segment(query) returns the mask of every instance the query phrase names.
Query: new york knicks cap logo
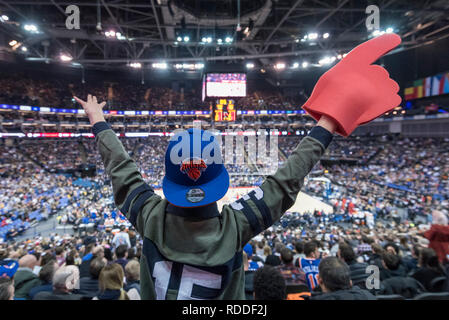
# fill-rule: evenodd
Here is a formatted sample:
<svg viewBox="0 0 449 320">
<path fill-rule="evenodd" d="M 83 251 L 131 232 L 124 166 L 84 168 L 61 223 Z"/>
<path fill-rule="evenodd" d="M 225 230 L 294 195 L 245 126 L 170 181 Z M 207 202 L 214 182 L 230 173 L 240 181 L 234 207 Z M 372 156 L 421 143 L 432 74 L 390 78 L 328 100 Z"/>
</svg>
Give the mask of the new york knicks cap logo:
<svg viewBox="0 0 449 320">
<path fill-rule="evenodd" d="M 204 160 L 200 158 L 189 158 L 182 161 L 180 167 L 180 171 L 187 175 L 188 177 L 194 181 L 196 181 L 200 178 L 202 173 L 207 167 L 207 166 Z"/>
</svg>

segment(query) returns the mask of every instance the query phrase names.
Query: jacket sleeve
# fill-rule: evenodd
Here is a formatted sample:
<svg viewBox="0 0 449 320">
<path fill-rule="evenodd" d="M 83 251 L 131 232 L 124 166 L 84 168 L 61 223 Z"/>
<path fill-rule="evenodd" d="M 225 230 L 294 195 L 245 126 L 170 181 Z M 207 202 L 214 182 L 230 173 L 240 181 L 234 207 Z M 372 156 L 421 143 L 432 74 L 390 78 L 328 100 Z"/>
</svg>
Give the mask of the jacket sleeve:
<svg viewBox="0 0 449 320">
<path fill-rule="evenodd" d="M 105 169 L 108 175 L 111 179 L 115 204 L 142 236 L 145 228 L 145 223 L 152 209 L 161 199 L 148 184 L 145 183 L 135 163 L 131 158 L 114 132 L 106 122 L 98 122 L 92 128 L 100 154 L 104 163 Z"/>
<path fill-rule="evenodd" d="M 239 234 L 242 241 L 242 246 L 252 238 L 271 226 L 275 222 L 295 203 L 298 194 L 304 183 L 304 179 L 319 160 L 332 139 L 332 134 L 324 128 L 318 126 L 313 128 L 307 137 L 303 138 L 297 147 L 288 158 L 285 165 L 277 170 L 275 174 L 267 177 L 262 185 L 249 193 L 230 205 L 234 213 Z"/>
</svg>

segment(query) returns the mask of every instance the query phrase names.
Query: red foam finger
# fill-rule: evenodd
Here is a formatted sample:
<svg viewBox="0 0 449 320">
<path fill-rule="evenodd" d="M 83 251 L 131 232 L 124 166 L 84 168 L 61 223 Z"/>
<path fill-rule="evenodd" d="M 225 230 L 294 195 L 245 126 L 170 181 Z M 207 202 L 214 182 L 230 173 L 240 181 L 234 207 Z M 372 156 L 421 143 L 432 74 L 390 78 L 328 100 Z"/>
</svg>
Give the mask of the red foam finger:
<svg viewBox="0 0 449 320">
<path fill-rule="evenodd" d="M 369 65 L 373 63 L 387 53 L 392 50 L 396 47 L 401 43 L 401 39 L 398 35 L 394 34 L 386 34 L 367 41 L 354 48 L 341 62 L 348 63 L 355 65 L 359 65 L 364 64 Z"/>
</svg>

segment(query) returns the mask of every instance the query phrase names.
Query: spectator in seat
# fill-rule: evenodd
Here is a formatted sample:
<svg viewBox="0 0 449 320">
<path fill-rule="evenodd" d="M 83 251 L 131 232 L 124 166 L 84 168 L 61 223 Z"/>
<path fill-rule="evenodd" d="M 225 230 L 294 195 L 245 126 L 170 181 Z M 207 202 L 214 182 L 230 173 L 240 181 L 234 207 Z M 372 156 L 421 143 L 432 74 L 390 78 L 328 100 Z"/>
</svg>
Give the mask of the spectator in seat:
<svg viewBox="0 0 449 320">
<path fill-rule="evenodd" d="M 40 292 L 52 292 L 53 290 L 52 280 L 55 272 L 56 272 L 59 267 L 57 260 L 51 260 L 48 262 L 42 267 L 39 273 L 39 279 L 41 280 L 42 284 L 39 286 L 32 288 L 29 293 L 30 299 L 33 299 L 36 294 Z"/>
<path fill-rule="evenodd" d="M 128 294 L 130 298 L 131 299 L 135 298 L 139 298 L 135 300 L 140 300 L 140 265 L 138 261 L 136 260 L 130 260 L 126 265 L 125 270 L 126 286 L 125 284 L 124 289 Z"/>
<path fill-rule="evenodd" d="M 104 249 L 102 246 L 94 246 L 96 245 L 92 243 L 88 245 L 87 250 L 89 253 L 85 255 L 82 259 L 82 263 L 79 267 L 80 271 L 80 276 L 81 278 L 85 277 L 89 277 L 90 273 L 90 265 L 92 261 L 95 257 L 99 257 L 102 258 L 105 256 Z"/>
<path fill-rule="evenodd" d="M 254 300 L 286 300 L 286 286 L 284 278 L 278 269 L 271 266 L 264 265 L 266 266 L 260 268 L 255 272 L 254 277 Z"/>
<path fill-rule="evenodd" d="M 249 265 L 249 270 L 256 270 L 264 265 L 263 264 L 261 261 L 254 261 L 252 260 L 253 254 L 253 248 L 251 244 L 249 243 L 248 243 L 244 246 L 243 250 L 246 254 L 248 259 Z"/>
<path fill-rule="evenodd" d="M 381 281 L 381 287 L 378 294 L 385 295 L 390 295 L 397 294 L 402 296 L 405 298 L 412 298 L 424 291 L 423 287 L 418 281 L 411 277 L 407 276 L 403 269 L 400 269 L 401 263 L 400 259 L 397 255 L 387 252 L 383 256 L 383 265 L 388 275 L 386 279 Z"/>
<path fill-rule="evenodd" d="M 307 284 L 311 292 L 318 287 L 317 275 L 319 274 L 318 267 L 320 263 L 320 254 L 318 249 L 318 245 L 316 241 L 308 241 L 304 246 L 304 250 L 305 258 L 295 260 L 295 266 L 301 269 L 305 273 L 306 277 Z"/>
<path fill-rule="evenodd" d="M 367 263 L 361 263 L 357 262 L 355 253 L 352 247 L 345 243 L 341 243 L 338 250 L 337 257 L 344 261 L 350 268 L 351 278 L 353 285 L 356 285 L 365 290 L 366 280 L 369 275 L 370 274 L 366 272 L 368 265 Z"/>
<path fill-rule="evenodd" d="M 80 288 L 77 293 L 83 295 L 84 297 L 88 297 L 92 298 L 98 294 L 99 288 L 99 276 L 102 269 L 106 266 L 107 262 L 106 258 L 97 257 L 92 260 L 90 266 L 90 270 L 89 268 L 90 276 L 88 277 L 84 277 L 80 279 Z"/>
<path fill-rule="evenodd" d="M 38 277 L 33 271 L 33 270 L 37 263 L 37 260 L 35 256 L 29 254 L 22 257 L 19 261 L 19 267 L 16 273 L 14 278 L 15 294 L 15 298 L 22 299 L 29 299 L 29 293 L 32 288 L 39 286 L 43 283 L 41 281 Z"/>
<path fill-rule="evenodd" d="M 120 232 L 117 233 L 114 237 L 112 241 L 112 244 L 115 249 L 119 246 L 122 245 L 126 245 L 128 249 L 129 247 L 130 249 L 131 245 L 129 235 L 126 231 L 126 229 L 124 225 L 120 226 Z"/>
<path fill-rule="evenodd" d="M 296 241 L 295 244 L 295 253 L 293 257 L 293 259 L 295 262 L 298 258 L 299 259 L 305 258 L 304 250 L 304 246 L 303 242 L 299 241 Z"/>
<path fill-rule="evenodd" d="M 8 277 L 0 277 L 0 301 L 3 300 L 14 300 L 14 292 L 15 292 L 13 279 L 12 279 Z"/>
<path fill-rule="evenodd" d="M 293 252 L 287 248 L 283 248 L 281 251 L 281 260 L 282 264 L 277 267 L 281 273 L 285 280 L 287 285 L 301 285 L 299 284 L 307 285 L 306 278 L 304 271 L 294 266 L 293 261 Z"/>
<path fill-rule="evenodd" d="M 254 278 L 255 270 L 250 270 L 249 267 L 249 263 L 248 258 L 246 252 L 243 252 L 243 261 L 245 276 L 245 294 L 246 300 L 254 300 Z"/>
<path fill-rule="evenodd" d="M 432 227 L 422 235 L 430 241 L 428 247 L 433 249 L 436 253 L 441 264 L 442 263 L 447 263 L 448 259 L 447 257 L 449 253 L 449 231 L 448 220 L 446 216 L 442 211 L 434 210 L 432 213 Z"/>
<path fill-rule="evenodd" d="M 419 267 L 417 271 L 411 276 L 419 281 L 426 289 L 428 291 L 433 291 L 430 284 L 434 278 L 446 276 L 446 274 L 439 261 L 438 257 L 436 253 L 433 249 L 429 248 L 424 248 L 420 250 L 419 261 Z"/>
<path fill-rule="evenodd" d="M 125 267 L 128 262 L 127 258 L 128 256 L 128 248 L 126 244 L 122 245 L 120 245 L 116 248 L 115 252 L 116 260 L 113 262 L 117 263 L 122 266 L 123 270 L 125 270 Z"/>
<path fill-rule="evenodd" d="M 63 266 L 58 269 L 55 273 L 52 280 L 53 286 L 53 292 L 39 292 L 34 296 L 33 300 L 80 300 L 82 297 L 82 295 L 72 293 L 79 285 L 79 272 L 78 267 L 74 266 Z"/>
<path fill-rule="evenodd" d="M 382 258 L 382 268 L 380 271 L 380 275 L 381 281 L 385 280 L 392 277 L 403 277 L 407 276 L 407 272 L 406 268 L 402 262 L 402 259 L 392 250 L 388 250 L 383 253 Z M 390 245 L 388 248 L 392 248 Z"/>
<path fill-rule="evenodd" d="M 14 286 L 14 276 L 17 271 L 19 267 L 19 262 L 15 260 L 8 259 L 0 261 L 0 300 L 14 300 L 15 289 Z"/>
<path fill-rule="evenodd" d="M 130 300 L 130 298 L 126 291 L 123 289 L 124 273 L 123 268 L 118 263 L 112 263 L 105 266 L 100 273 L 99 279 L 99 283 L 100 291 L 98 295 L 92 299 L 94 300 Z"/>
<path fill-rule="evenodd" d="M 319 266 L 318 283 L 322 291 L 320 294 L 313 295 L 311 299 L 316 300 L 376 300 L 375 296 L 368 291 L 352 285 L 350 267 L 343 261 L 336 257 L 326 257 L 320 262 Z"/>
</svg>

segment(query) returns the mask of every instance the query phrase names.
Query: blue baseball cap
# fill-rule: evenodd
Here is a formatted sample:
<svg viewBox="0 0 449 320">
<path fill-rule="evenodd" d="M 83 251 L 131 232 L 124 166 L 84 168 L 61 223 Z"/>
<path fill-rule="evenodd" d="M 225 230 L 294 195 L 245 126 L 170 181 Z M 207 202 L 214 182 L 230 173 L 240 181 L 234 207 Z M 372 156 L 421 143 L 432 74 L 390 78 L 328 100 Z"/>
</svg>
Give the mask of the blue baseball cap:
<svg viewBox="0 0 449 320">
<path fill-rule="evenodd" d="M 229 187 L 229 174 L 224 166 L 219 143 L 212 132 L 193 128 L 191 129 L 179 131 L 171 138 L 165 154 L 165 176 L 163 180 L 162 187 L 164 195 L 168 202 L 176 206 L 189 208 L 207 205 L 215 202 L 221 199 L 226 193 Z"/>
<path fill-rule="evenodd" d="M 243 249 L 245 253 L 246 253 L 248 257 L 251 257 L 253 254 L 253 249 L 251 245 L 252 244 L 247 243 L 244 247 Z"/>
<path fill-rule="evenodd" d="M 16 272 L 19 267 L 19 265 L 18 261 L 14 260 L 3 260 L 1 261 L 0 262 L 0 277 L 5 277 L 12 278 L 15 274 Z"/>
</svg>

